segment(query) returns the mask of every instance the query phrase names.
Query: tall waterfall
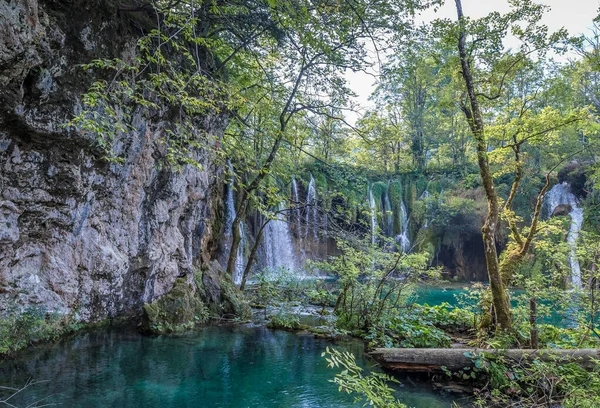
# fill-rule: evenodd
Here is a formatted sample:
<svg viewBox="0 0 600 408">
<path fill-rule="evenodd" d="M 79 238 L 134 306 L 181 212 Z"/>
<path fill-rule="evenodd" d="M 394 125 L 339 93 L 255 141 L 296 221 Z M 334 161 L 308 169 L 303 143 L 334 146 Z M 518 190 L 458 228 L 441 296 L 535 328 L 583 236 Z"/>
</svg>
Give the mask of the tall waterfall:
<svg viewBox="0 0 600 408">
<path fill-rule="evenodd" d="M 226 202 L 226 213 L 225 236 L 230 237 L 232 236 L 232 226 L 236 216 L 234 197 L 234 186 L 235 180 L 233 164 L 228 159 L 227 163 L 230 173 L 229 181 L 227 185 Z M 235 284 L 240 284 L 242 280 L 243 274 L 245 267 L 245 255 L 247 243 L 247 239 L 245 231 L 245 227 L 242 221 L 239 226 L 240 242 L 236 254 L 237 253 L 234 273 L 232 278 Z"/>
<path fill-rule="evenodd" d="M 241 283 L 246 265 L 245 255 L 247 244 L 247 239 L 245 231 L 245 225 L 242 221 L 239 225 L 240 238 L 240 242 L 236 254 L 237 254 L 236 259 L 234 272 L 233 276 L 233 280 L 236 285 L 242 284 Z"/>
<path fill-rule="evenodd" d="M 236 216 L 235 204 L 234 199 L 234 187 L 235 179 L 233 166 L 230 160 L 227 160 L 227 164 L 229 169 L 230 175 L 226 190 L 226 213 L 225 236 L 231 236 L 232 230 L 232 225 L 234 220 Z"/>
<path fill-rule="evenodd" d="M 298 185 L 294 176 L 292 179 L 292 197 L 293 203 L 295 207 L 294 211 L 294 215 L 296 223 L 296 234 L 298 239 L 302 240 L 301 227 L 301 212 L 299 206 L 300 202 L 298 190 Z"/>
<path fill-rule="evenodd" d="M 317 199 L 317 194 L 315 185 L 315 181 L 311 173 L 311 176 L 307 191 L 307 197 L 306 202 L 307 206 L 306 213 L 306 235 L 307 237 L 311 229 L 315 240 L 318 236 L 318 222 Z"/>
<path fill-rule="evenodd" d="M 399 219 L 400 230 L 400 234 L 396 236 L 396 242 L 400 243 L 401 250 L 405 253 L 409 251 L 411 245 L 409 237 L 409 219 L 407 210 L 404 202 L 402 199 L 401 203 L 400 212 L 398 215 Z"/>
<path fill-rule="evenodd" d="M 369 188 L 369 204 L 371 215 L 371 239 L 372 245 L 374 245 L 376 240 L 377 218 L 376 202 L 373 196 L 372 188 L 372 184 Z"/>
<path fill-rule="evenodd" d="M 280 268 L 284 268 L 292 270 L 296 269 L 296 262 L 289 225 L 283 214 L 278 214 L 276 218 L 270 221 L 265 228 L 263 235 L 263 244 L 265 252 L 265 256 L 266 266 L 272 269 Z M 279 208 L 280 210 L 284 208 L 283 202 Z"/>
<path fill-rule="evenodd" d="M 570 213 L 571 221 L 570 229 L 567 237 L 567 241 L 571 249 L 569 257 L 569 261 L 571 269 L 571 276 L 572 286 L 577 289 L 582 288 L 580 265 L 576 253 L 576 245 L 583 220 L 583 208 L 580 207 L 577 198 L 572 192 L 568 183 L 565 182 L 555 185 L 546 195 L 546 201 L 549 211 L 550 216 L 559 204 L 566 204 L 570 205 L 571 209 Z"/>
</svg>

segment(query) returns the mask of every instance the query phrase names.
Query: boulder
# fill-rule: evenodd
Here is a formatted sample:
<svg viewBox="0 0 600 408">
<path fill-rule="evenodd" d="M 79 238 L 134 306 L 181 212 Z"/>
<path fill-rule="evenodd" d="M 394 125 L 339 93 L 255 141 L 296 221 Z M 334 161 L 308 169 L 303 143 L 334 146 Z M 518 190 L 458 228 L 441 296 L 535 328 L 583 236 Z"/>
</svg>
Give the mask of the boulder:
<svg viewBox="0 0 600 408">
<path fill-rule="evenodd" d="M 557 206 L 556 207 L 551 215 L 552 217 L 561 216 L 568 216 L 572 210 L 572 206 L 568 204 L 561 204 Z"/>
</svg>

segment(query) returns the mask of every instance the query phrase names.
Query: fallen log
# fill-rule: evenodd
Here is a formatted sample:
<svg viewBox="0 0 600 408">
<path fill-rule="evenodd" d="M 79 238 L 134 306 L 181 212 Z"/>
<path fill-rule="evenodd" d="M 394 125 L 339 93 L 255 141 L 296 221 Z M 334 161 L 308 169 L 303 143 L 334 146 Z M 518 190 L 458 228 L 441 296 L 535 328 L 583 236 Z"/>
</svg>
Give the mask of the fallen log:
<svg viewBox="0 0 600 408">
<path fill-rule="evenodd" d="M 486 349 L 452 348 L 411 349 L 405 348 L 378 348 L 369 353 L 381 366 L 388 369 L 407 372 L 443 372 L 442 367 L 453 372 L 460 370 L 466 367 L 473 368 L 475 364 L 472 357 L 482 353 L 502 355 L 509 359 L 517 361 L 539 359 L 543 361 L 556 360 L 562 362 L 575 362 L 588 370 L 596 365 L 594 359 L 600 359 L 600 349 L 510 349 L 504 350 Z"/>
</svg>

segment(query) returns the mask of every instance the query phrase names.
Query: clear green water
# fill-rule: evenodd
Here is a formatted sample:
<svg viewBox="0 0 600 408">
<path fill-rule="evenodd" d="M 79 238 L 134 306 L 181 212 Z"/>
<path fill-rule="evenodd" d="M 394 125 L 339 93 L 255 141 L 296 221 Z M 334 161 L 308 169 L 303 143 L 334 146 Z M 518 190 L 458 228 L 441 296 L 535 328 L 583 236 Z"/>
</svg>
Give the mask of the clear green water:
<svg viewBox="0 0 600 408">
<path fill-rule="evenodd" d="M 411 300 L 418 304 L 427 304 L 431 306 L 439 305 L 443 303 L 447 303 L 453 306 L 457 305 L 457 301 L 456 296 L 466 292 L 463 287 L 455 284 L 447 286 L 418 286 L 415 291 L 413 297 L 412 295 Z"/>
<path fill-rule="evenodd" d="M 20 407 L 42 398 L 48 403 L 55 403 L 62 407 L 145 407 L 232 407 L 290 408 L 299 407 L 355 407 L 352 397 L 338 392 L 336 386 L 328 381 L 334 375 L 320 355 L 331 342 L 306 335 L 270 330 L 263 327 L 239 327 L 209 327 L 181 336 L 146 337 L 139 334 L 133 329 L 110 329 L 84 333 L 69 339 L 28 349 L 9 360 L 0 363 L 0 385 L 20 386 L 30 379 L 47 381 L 31 387 L 12 403 Z M 399 388 L 398 395 L 405 403 L 418 408 L 451 407 L 451 399 L 435 393 L 424 384 L 413 384 Z M 363 356 L 363 346 L 358 340 L 334 345 L 354 352 L 363 367 L 370 365 Z"/>
<path fill-rule="evenodd" d="M 456 283 L 452 283 L 445 286 L 429 286 L 423 285 L 416 288 L 414 293 L 409 300 L 418 304 L 427 304 L 431 306 L 439 305 L 446 302 L 452 306 L 458 306 L 457 296 L 465 292 L 464 286 L 468 286 L 468 284 L 461 285 Z M 538 319 L 538 323 L 551 324 L 560 327 L 573 327 L 576 323 L 573 317 L 573 311 L 569 309 L 564 310 L 555 310 L 549 315 Z M 511 289 L 511 303 L 513 307 L 517 307 L 516 296 L 525 293 L 523 289 Z M 538 301 L 551 306 L 551 302 L 545 302 L 543 298 Z"/>
</svg>

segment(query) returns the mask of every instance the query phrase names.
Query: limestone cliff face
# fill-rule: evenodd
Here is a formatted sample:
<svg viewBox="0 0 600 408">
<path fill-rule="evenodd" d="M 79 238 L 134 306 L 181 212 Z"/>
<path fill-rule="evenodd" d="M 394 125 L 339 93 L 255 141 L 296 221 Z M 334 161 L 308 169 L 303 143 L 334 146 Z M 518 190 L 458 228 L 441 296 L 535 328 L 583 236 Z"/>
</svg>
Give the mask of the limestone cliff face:
<svg viewBox="0 0 600 408">
<path fill-rule="evenodd" d="M 169 291 L 180 275 L 192 280 L 191 268 L 208 264 L 214 252 L 214 222 L 221 207 L 221 173 L 206 152 L 196 152 L 204 170 L 187 167 L 180 172 L 157 169 L 159 130 L 144 120 L 142 115 L 133 119 L 136 130 L 116 148 L 124 159 L 124 164 L 109 164 L 100 160 L 93 141 L 80 134 L 66 131 L 63 126 L 80 107 L 79 98 L 93 79 L 93 73 L 84 71 L 80 65 L 99 58 L 130 55 L 141 32 L 133 17 L 119 12 L 114 2 L 103 0 L 0 0 L 0 311 L 17 306 L 40 305 L 52 310 L 76 314 L 82 322 L 139 312 L 143 304 L 154 300 Z M 203 127 L 218 136 L 226 124 L 223 116 L 203 119 Z"/>
</svg>

